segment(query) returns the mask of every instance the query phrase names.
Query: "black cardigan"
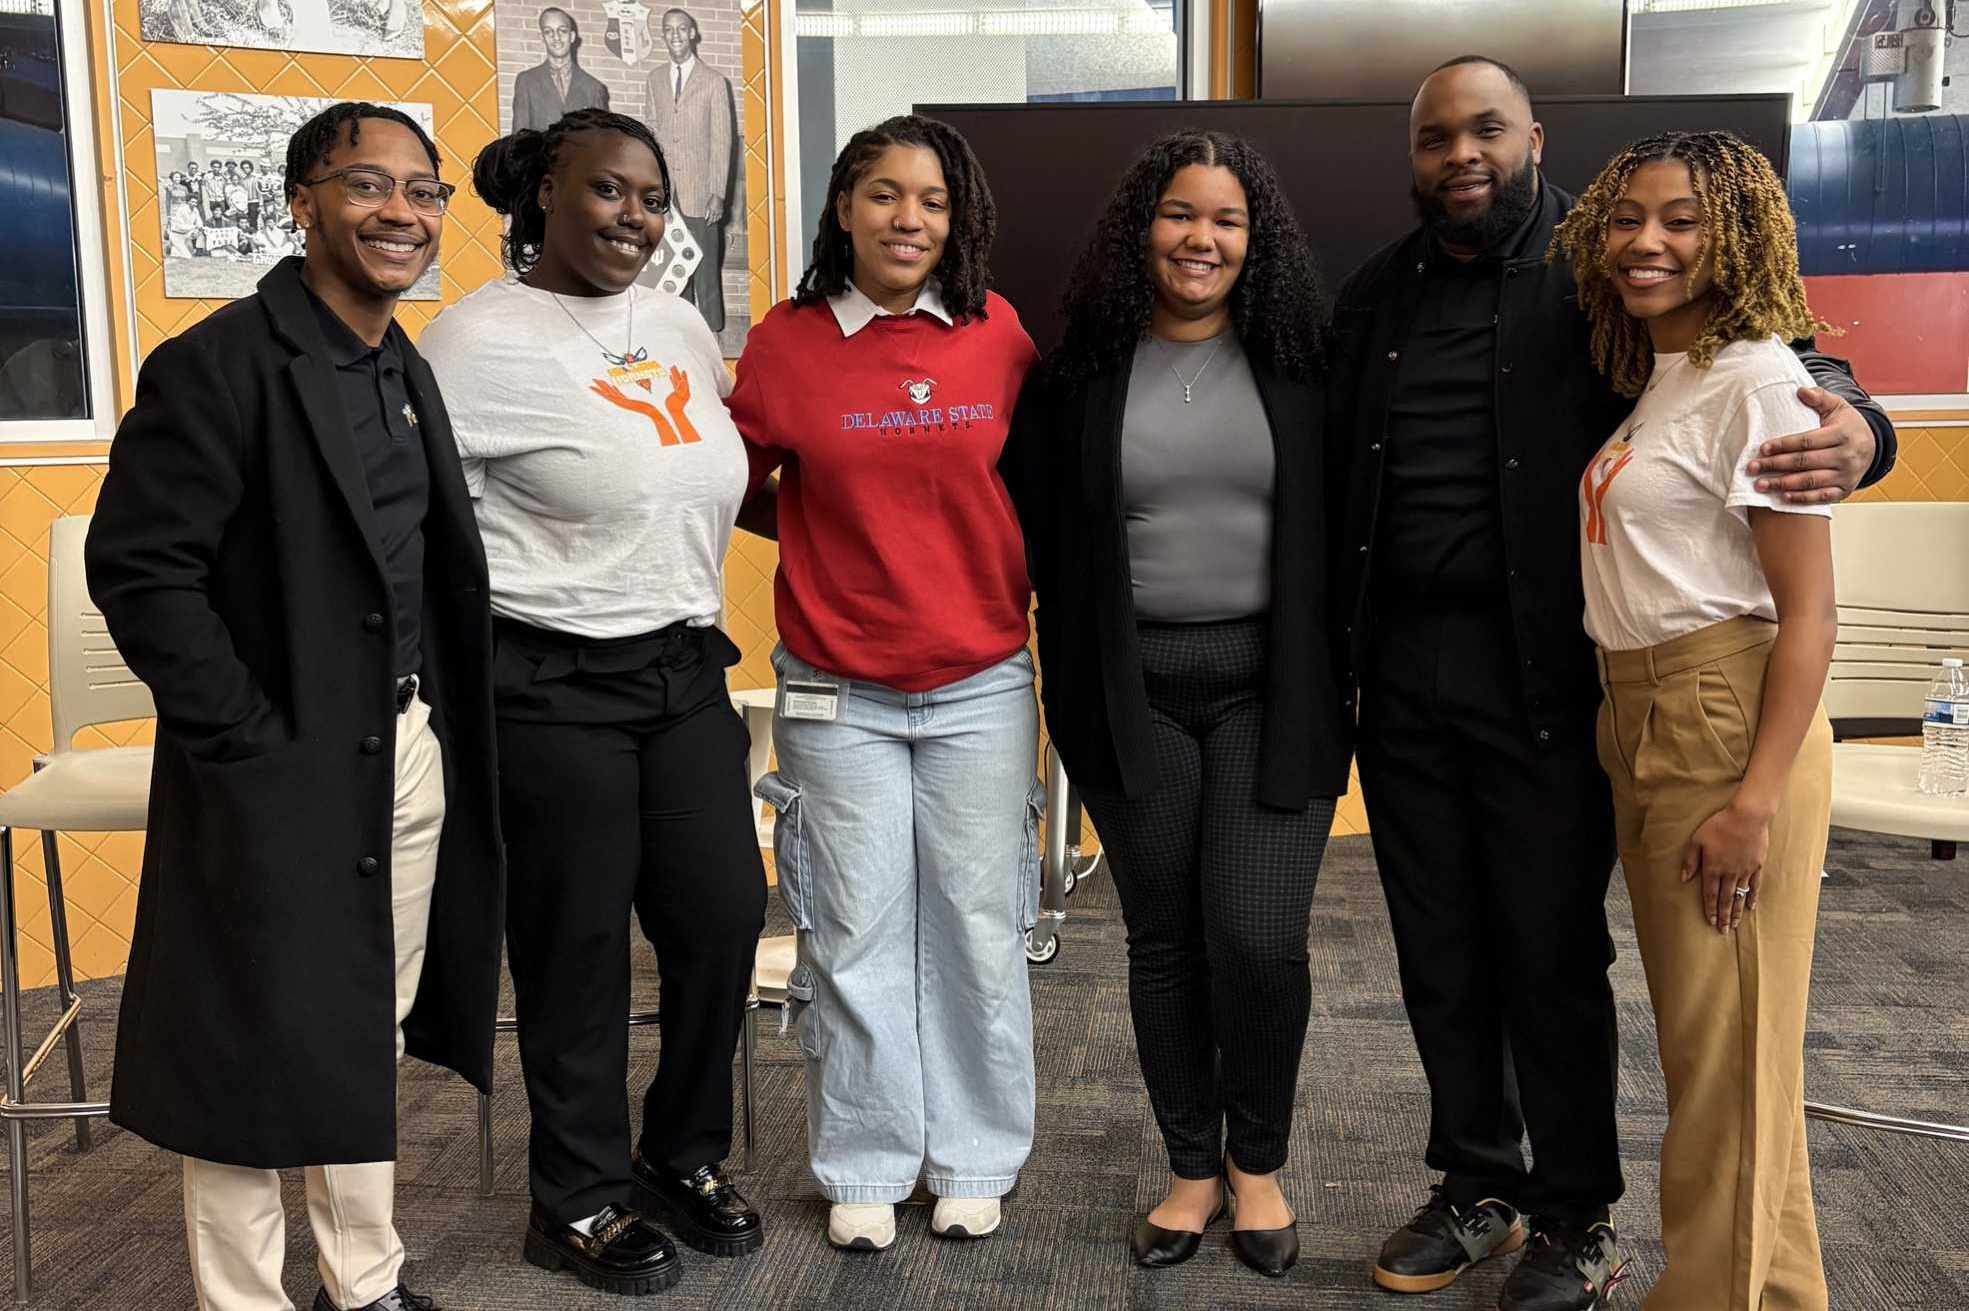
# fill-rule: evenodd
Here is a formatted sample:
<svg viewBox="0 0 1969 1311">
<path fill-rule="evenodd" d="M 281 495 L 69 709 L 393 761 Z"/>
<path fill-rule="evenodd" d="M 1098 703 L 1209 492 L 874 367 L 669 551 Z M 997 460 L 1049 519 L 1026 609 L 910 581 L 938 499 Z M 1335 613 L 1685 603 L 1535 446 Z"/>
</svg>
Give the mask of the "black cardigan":
<svg viewBox="0 0 1969 1311">
<path fill-rule="evenodd" d="M 1133 605 L 1120 474 L 1121 430 L 1129 387 L 1130 360 L 1115 370 L 1074 386 L 1054 385 L 1036 368 L 1021 395 L 1000 467 L 1021 519 L 1035 593 L 1043 704 L 1049 733 L 1075 785 L 1140 797 L 1158 785 Z M 1320 447 L 1325 404 L 1320 382 L 1283 379 L 1252 360 L 1252 370 L 1272 432 L 1276 460 L 1267 700 L 1256 799 L 1266 806 L 1297 811 L 1315 798 L 1339 796 L 1347 788 L 1351 719 L 1333 675 L 1333 650 L 1328 621 L 1324 462 Z"/>
</svg>

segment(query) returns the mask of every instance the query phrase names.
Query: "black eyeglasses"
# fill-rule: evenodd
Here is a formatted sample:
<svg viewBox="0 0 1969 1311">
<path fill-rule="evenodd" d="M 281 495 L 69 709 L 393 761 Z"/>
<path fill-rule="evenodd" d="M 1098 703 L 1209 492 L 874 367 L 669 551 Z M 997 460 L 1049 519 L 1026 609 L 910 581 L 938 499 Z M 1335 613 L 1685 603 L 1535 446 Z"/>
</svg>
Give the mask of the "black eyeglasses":
<svg viewBox="0 0 1969 1311">
<path fill-rule="evenodd" d="M 430 179 L 412 179 L 401 183 L 393 176 L 379 170 L 357 167 L 341 169 L 301 183 L 310 186 L 339 179 L 349 200 L 354 204 L 366 208 L 379 208 L 386 204 L 397 187 L 402 186 L 407 201 L 413 210 L 429 216 L 440 216 L 446 212 L 449 200 L 456 190 L 454 185 Z"/>
</svg>

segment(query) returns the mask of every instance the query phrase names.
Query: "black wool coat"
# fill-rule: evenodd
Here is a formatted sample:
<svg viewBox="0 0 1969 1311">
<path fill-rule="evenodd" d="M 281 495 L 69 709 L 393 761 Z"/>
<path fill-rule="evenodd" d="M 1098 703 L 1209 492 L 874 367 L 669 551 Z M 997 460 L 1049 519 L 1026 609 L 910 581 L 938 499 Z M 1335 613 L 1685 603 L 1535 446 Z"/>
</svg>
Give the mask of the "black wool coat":
<svg viewBox="0 0 1969 1311">
<path fill-rule="evenodd" d="M 1117 368 L 1076 385 L 1057 386 L 1036 368 L 1022 393 L 999 469 L 1020 517 L 1034 589 L 1042 697 L 1049 734 L 1076 786 L 1141 796 L 1157 786 L 1147 698 L 1136 630 L 1121 481 L 1121 439 L 1132 361 L 1125 358 Z M 1327 539 L 1322 432 L 1325 402 L 1319 381 L 1282 378 L 1253 359 L 1252 371 L 1271 430 L 1276 462 L 1266 721 L 1262 729 L 1256 801 L 1291 811 L 1347 790 L 1352 721 L 1334 677 L 1327 580 Z"/>
<path fill-rule="evenodd" d="M 397 1148 L 391 845 L 394 786 L 396 626 L 364 478 L 323 337 L 292 258 L 267 274 L 258 290 L 155 349 L 141 371 L 135 404 L 118 430 L 85 550 L 91 592 L 130 668 L 152 689 L 158 712 L 147 843 L 115 1053 L 111 1119 L 168 1150 L 222 1163 L 266 1168 L 392 1160 Z M 428 366 L 404 341 L 404 362 L 430 469 L 420 680 L 443 751 L 446 802 L 424 972 L 405 1030 L 408 1051 L 489 1089 L 503 913 L 503 866 L 497 819 L 487 568 L 442 400 Z"/>
</svg>

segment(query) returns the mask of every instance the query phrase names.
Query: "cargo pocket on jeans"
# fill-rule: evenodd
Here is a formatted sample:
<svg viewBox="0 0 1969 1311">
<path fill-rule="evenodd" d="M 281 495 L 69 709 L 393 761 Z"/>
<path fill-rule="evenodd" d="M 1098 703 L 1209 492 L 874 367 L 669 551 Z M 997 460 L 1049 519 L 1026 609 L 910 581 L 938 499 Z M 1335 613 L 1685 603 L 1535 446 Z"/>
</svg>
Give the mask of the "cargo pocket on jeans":
<svg viewBox="0 0 1969 1311">
<path fill-rule="evenodd" d="M 803 1056 L 811 1060 L 819 1059 L 821 1052 L 817 1027 L 818 1015 L 811 1009 L 817 992 L 815 973 L 806 963 L 798 962 L 789 974 L 786 986 L 786 1000 L 782 1011 L 780 1032 L 782 1037 L 791 1029 L 796 1030 L 796 1039 Z"/>
<path fill-rule="evenodd" d="M 1047 795 L 1044 785 L 1035 779 L 1029 788 L 1025 804 L 1022 855 L 1019 866 L 1018 926 L 1023 933 L 1036 927 L 1040 909 L 1042 860 L 1039 846 L 1041 821 L 1046 809 Z"/>
<path fill-rule="evenodd" d="M 800 790 L 787 782 L 777 771 L 764 774 L 755 785 L 754 794 L 774 809 L 774 865 L 779 894 L 796 930 L 804 932 L 812 929 L 811 900 L 811 874 L 804 831 Z"/>
</svg>

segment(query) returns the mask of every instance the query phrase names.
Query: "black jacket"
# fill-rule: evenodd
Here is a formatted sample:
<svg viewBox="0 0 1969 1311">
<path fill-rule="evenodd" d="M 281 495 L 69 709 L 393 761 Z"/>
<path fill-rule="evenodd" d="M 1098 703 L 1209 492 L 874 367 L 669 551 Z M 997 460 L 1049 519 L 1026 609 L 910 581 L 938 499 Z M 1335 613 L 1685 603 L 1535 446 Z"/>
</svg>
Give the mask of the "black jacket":
<svg viewBox="0 0 1969 1311">
<path fill-rule="evenodd" d="M 1019 513 L 1037 602 L 1037 632 L 1046 726 L 1070 776 L 1078 786 L 1140 796 L 1157 786 L 1149 713 L 1137 637 L 1120 476 L 1121 430 L 1129 387 L 1130 360 L 1117 369 L 1072 387 L 1054 386 L 1036 369 L 1021 395 L 1000 468 Z M 1267 716 L 1262 732 L 1257 801 L 1293 811 L 1346 790 L 1350 749 L 1348 724 L 1331 669 L 1327 623 L 1325 495 L 1321 441 L 1324 398 L 1318 382 L 1286 380 L 1252 360 L 1252 370 L 1271 429 L 1276 461 Z"/>
<path fill-rule="evenodd" d="M 1634 405 L 1595 370 L 1569 264 L 1544 260 L 1553 229 L 1574 204 L 1573 197 L 1544 181 L 1537 212 L 1500 264 L 1494 410 L 1508 599 L 1517 636 L 1523 698 L 1535 739 L 1548 742 L 1555 722 L 1572 721 L 1600 696 L 1592 645 L 1584 630 L 1576 489 L 1585 466 Z M 1349 689 L 1360 681 L 1372 620 L 1370 596 L 1387 418 L 1401 350 L 1421 295 L 1428 234 L 1420 227 L 1372 255 L 1343 284 L 1336 298 L 1331 344 L 1327 450 L 1333 509 L 1334 595 L 1341 681 Z M 1892 424 L 1854 382 L 1845 361 L 1807 351 L 1801 357 L 1817 382 L 1862 410 L 1876 434 L 1877 456 L 1865 482 L 1876 481 L 1892 468 L 1896 447 Z"/>
<path fill-rule="evenodd" d="M 135 404 L 118 430 L 85 549 L 91 592 L 129 666 L 152 690 L 158 713 L 147 841 L 115 1055 L 111 1118 L 164 1148 L 220 1163 L 266 1167 L 390 1160 L 396 1153 L 395 961 L 390 862 L 395 784 L 395 620 L 372 526 L 369 494 L 320 327 L 299 278 L 300 259 L 284 260 L 258 290 L 156 348 L 141 371 Z M 502 935 L 503 869 L 497 822 L 486 564 L 443 404 L 428 367 L 404 340 L 405 367 L 430 470 L 420 676 L 443 752 L 446 802 L 424 972 L 405 1027 L 408 1050 L 488 1088 Z"/>
</svg>

